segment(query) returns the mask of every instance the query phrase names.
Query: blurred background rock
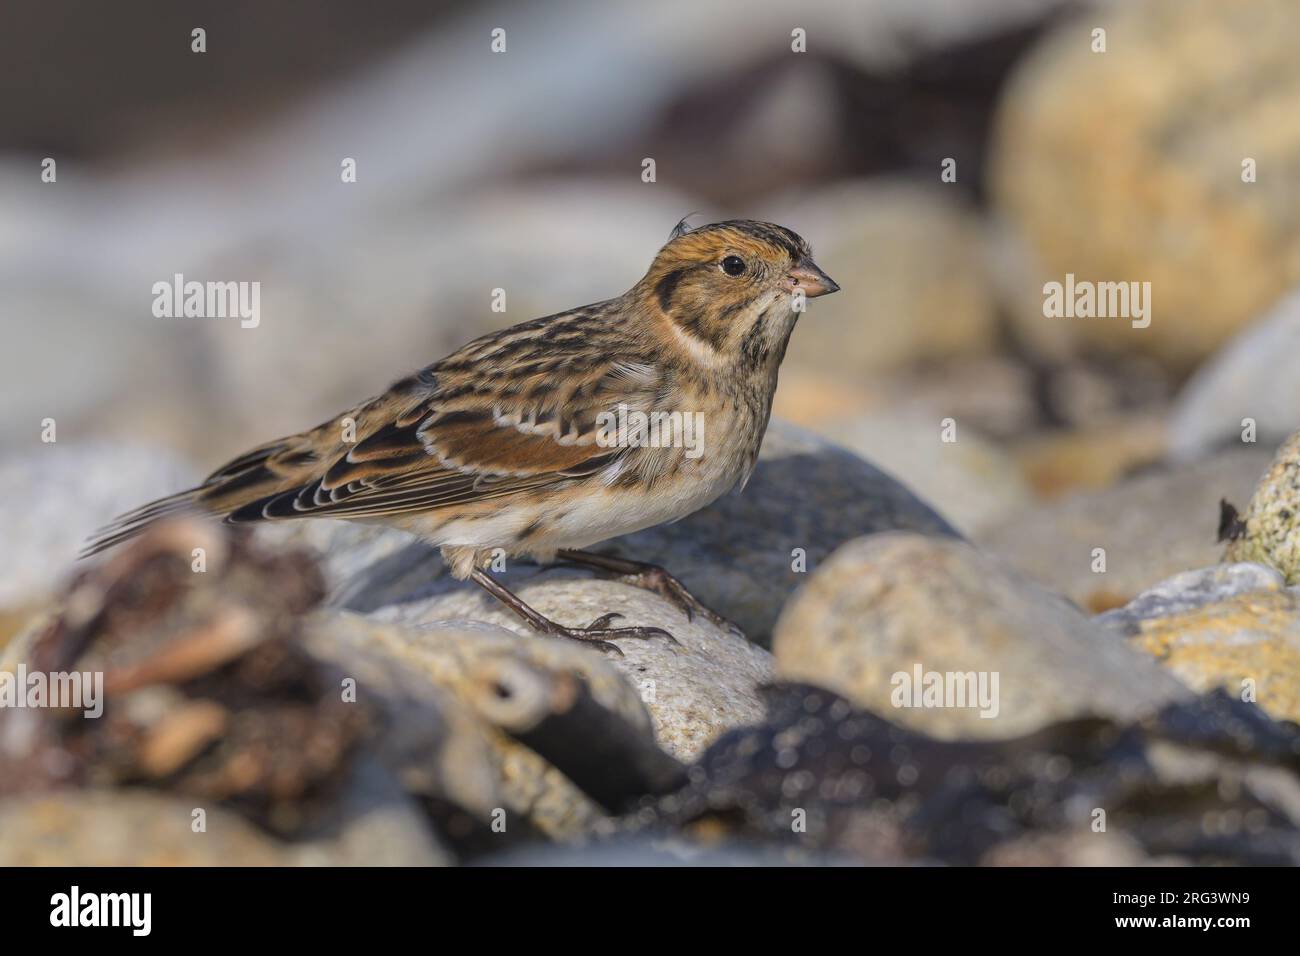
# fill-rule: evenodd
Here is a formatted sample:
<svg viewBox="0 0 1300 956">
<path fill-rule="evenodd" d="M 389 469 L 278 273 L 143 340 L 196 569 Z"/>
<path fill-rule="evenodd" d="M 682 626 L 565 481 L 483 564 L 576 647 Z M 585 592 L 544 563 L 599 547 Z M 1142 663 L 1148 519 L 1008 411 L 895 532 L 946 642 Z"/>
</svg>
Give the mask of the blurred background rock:
<svg viewBox="0 0 1300 956">
<path fill-rule="evenodd" d="M 0 583 L 7 613 L 37 603 L 87 531 L 119 510 L 268 437 L 313 424 L 486 330 L 620 293 L 635 281 L 681 216 L 773 218 L 804 234 L 844 291 L 813 306 L 793 336 L 775 412 L 841 443 L 903 480 L 962 531 L 1094 610 L 1117 605 L 1184 565 L 1160 555 L 1213 553 L 1218 496 L 1245 497 L 1274 446 L 1300 423 L 1287 291 L 1300 283 L 1300 7 L 1291 0 L 871 0 L 492 3 L 394 1 L 377 10 L 344 2 L 103 3 L 9 0 L 0 22 L 0 320 L 3 324 L 0 467 L 30 475 L 1 505 Z M 261 321 L 154 318 L 152 285 L 179 272 L 188 279 L 261 282 Z M 1152 282 L 1152 322 L 1043 317 L 1043 284 L 1080 279 Z M 1098 522 L 1120 538 L 1135 538 L 1120 581 L 1083 583 Z M 1240 418 L 1260 419 L 1256 446 L 1240 447 Z M 42 158 L 57 159 L 57 183 L 41 182 Z M 193 28 L 206 29 L 207 53 L 190 52 Z M 57 444 L 41 444 L 44 418 L 57 421 Z M 357 182 L 340 182 L 343 159 L 356 159 Z M 791 52 L 793 29 L 807 31 L 807 53 Z M 506 53 L 491 52 L 490 32 L 506 30 Z M 657 182 L 640 181 L 645 157 L 656 160 Z M 492 312 L 492 289 L 506 290 L 507 312 Z M 945 418 L 956 421 L 957 442 L 939 441 Z M 1256 161 L 1257 182 L 1242 182 L 1245 159 Z M 1095 28 L 1106 30 L 1106 53 L 1093 52 Z M 944 160 L 955 160 L 956 182 L 940 179 Z"/>
</svg>

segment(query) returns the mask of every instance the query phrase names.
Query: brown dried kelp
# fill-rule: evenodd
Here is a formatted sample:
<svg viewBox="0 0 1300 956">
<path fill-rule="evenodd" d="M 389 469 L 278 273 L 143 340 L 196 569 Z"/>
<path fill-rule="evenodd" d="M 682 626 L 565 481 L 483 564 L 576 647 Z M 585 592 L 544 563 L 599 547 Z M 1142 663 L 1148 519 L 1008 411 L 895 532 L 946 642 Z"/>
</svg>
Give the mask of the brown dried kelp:
<svg viewBox="0 0 1300 956">
<path fill-rule="evenodd" d="M 103 713 L 97 719 L 72 708 L 0 712 L 7 746 L 0 760 L 0 789 L 8 792 L 58 786 L 153 786 L 232 805 L 265 825 L 292 832 L 307 821 L 314 805 L 339 786 L 351 752 L 371 723 L 366 706 L 345 701 L 338 677 L 298 645 L 302 616 L 321 600 L 325 588 L 313 561 L 298 552 L 267 552 L 207 524 L 186 520 L 168 523 L 98 565 L 86 568 L 70 586 L 61 612 L 35 640 L 24 668 L 39 675 L 75 672 L 102 683 Z"/>
</svg>

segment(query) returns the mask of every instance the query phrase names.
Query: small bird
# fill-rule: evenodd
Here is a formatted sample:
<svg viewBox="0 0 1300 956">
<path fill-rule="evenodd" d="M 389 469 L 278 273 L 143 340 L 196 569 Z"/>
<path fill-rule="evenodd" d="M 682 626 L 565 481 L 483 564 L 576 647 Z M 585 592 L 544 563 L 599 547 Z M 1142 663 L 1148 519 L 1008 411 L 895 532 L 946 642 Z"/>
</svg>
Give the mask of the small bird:
<svg viewBox="0 0 1300 956">
<path fill-rule="evenodd" d="M 547 563 L 557 560 L 588 566 L 668 597 L 690 618 L 696 613 L 727 626 L 660 566 L 582 550 L 602 541 L 686 516 L 747 481 L 757 460 L 786 347 L 805 300 L 838 291 L 839 286 L 814 263 L 807 242 L 787 228 L 765 222 L 734 220 L 689 228 L 684 218 L 674 229 L 643 278 L 620 297 L 521 323 L 483 337 L 392 385 L 387 391 L 305 432 L 262 444 L 217 469 L 201 485 L 132 510 L 90 538 L 83 557 L 111 547 L 163 517 L 197 509 L 235 523 L 319 517 L 382 523 L 405 530 L 439 547 L 455 579 L 472 579 L 539 632 L 617 651 L 610 639 L 672 635 L 658 627 L 609 627 L 620 614 L 606 613 L 586 627 L 566 627 L 531 608 L 488 572 L 494 550 Z"/>
</svg>

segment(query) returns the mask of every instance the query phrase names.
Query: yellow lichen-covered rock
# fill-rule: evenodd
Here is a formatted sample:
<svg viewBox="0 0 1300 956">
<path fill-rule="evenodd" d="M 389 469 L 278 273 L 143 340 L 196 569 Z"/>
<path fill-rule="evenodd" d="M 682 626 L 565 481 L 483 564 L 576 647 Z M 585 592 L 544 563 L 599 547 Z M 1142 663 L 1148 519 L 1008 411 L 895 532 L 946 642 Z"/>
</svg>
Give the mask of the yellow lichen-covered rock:
<svg viewBox="0 0 1300 956">
<path fill-rule="evenodd" d="M 1238 594 L 1224 601 L 1141 622 L 1139 631 L 1132 639 L 1134 645 L 1157 658 L 1187 684 L 1200 692 L 1222 687 L 1236 697 L 1246 693 L 1274 718 L 1300 721 L 1300 597 L 1288 589 Z"/>
<path fill-rule="evenodd" d="M 992 153 L 991 192 L 1023 241 L 1027 259 L 1012 309 L 1029 333 L 1061 330 L 1083 345 L 1154 354 L 1172 368 L 1186 368 L 1207 355 L 1300 279 L 1300 194 L 1293 173 L 1300 154 L 1300 6 L 1292 0 L 1156 0 L 1108 5 L 1055 29 L 1012 78 L 1001 108 Z M 1136 329 L 1126 318 L 1045 318 L 1042 284 L 1065 281 L 1068 273 L 1079 282 L 1150 282 L 1151 325 Z"/>
</svg>

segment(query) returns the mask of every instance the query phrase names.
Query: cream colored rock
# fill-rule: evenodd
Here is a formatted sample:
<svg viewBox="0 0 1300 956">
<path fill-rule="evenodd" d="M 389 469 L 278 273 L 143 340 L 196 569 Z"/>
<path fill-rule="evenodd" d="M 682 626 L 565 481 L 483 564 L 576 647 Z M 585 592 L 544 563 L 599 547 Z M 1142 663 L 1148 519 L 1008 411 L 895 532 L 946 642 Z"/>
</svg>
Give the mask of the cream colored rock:
<svg viewBox="0 0 1300 956">
<path fill-rule="evenodd" d="M 859 539 L 839 549 L 788 604 L 778 624 L 774 646 L 778 678 L 821 685 L 890 720 L 934 736 L 1004 738 L 1033 731 L 1052 721 L 1090 714 L 1130 720 L 1188 692 L 1179 682 L 1110 632 L 1092 623 L 1066 600 L 1047 591 L 961 541 L 890 532 Z M 975 675 L 987 692 L 982 700 L 943 698 L 943 706 L 916 706 L 928 674 Z M 903 690 L 912 688 L 910 704 Z M 919 668 L 922 684 L 914 682 Z"/>
<path fill-rule="evenodd" d="M 1290 0 L 1156 0 L 1115 4 L 1061 24 L 1027 57 L 1006 88 L 991 151 L 991 186 L 996 205 L 1011 222 L 1025 245 L 1027 275 L 1011 308 L 1026 325 L 1055 325 L 1081 345 L 1154 355 L 1173 368 L 1186 369 L 1213 351 L 1300 278 L 1300 197 L 1292 174 L 1300 154 L 1300 8 Z M 1067 273 L 1090 282 L 1150 282 L 1150 327 L 1134 328 L 1128 318 L 1045 318 L 1043 283 L 1065 282 Z M 1094 52 L 1095 28 L 1105 29 L 1105 52 Z M 1254 162 L 1256 182 L 1243 182 L 1243 163 Z"/>
</svg>

